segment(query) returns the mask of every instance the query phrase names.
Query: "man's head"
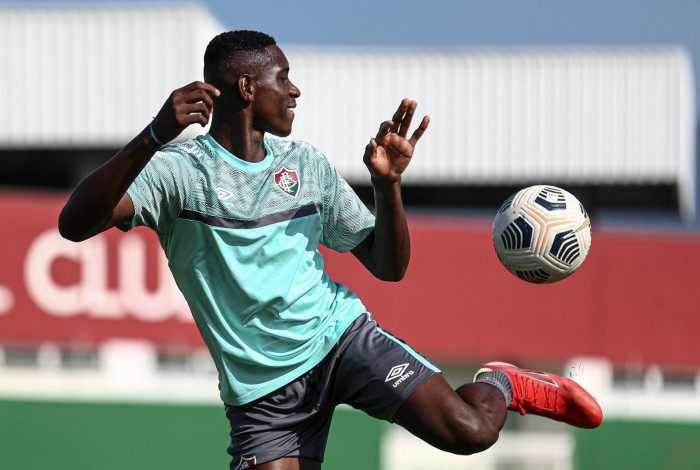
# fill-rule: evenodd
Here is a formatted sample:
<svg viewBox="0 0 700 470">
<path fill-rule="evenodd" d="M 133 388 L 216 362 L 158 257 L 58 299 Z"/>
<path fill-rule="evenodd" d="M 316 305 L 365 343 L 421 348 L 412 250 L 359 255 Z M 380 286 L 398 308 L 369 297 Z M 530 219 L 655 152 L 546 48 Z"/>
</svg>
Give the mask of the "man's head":
<svg viewBox="0 0 700 470">
<path fill-rule="evenodd" d="M 262 32 L 243 30 L 223 32 L 213 38 L 207 46 L 204 56 L 204 77 L 206 82 L 213 83 L 218 80 L 224 75 L 238 75 L 249 72 L 252 66 L 260 65 L 270 58 L 266 48 L 277 44 L 274 38 Z"/>
<path fill-rule="evenodd" d="M 290 134 L 294 113 L 290 109 L 296 106 L 296 99 L 300 94 L 299 89 L 288 80 L 289 64 L 284 54 L 277 46 L 274 38 L 264 33 L 254 31 L 241 30 L 222 33 L 211 40 L 204 54 L 204 75 L 205 81 L 214 85 L 222 92 L 219 102 L 232 111 L 245 110 L 252 116 L 253 128 L 261 132 L 270 132 L 276 135 L 285 136 Z"/>
</svg>

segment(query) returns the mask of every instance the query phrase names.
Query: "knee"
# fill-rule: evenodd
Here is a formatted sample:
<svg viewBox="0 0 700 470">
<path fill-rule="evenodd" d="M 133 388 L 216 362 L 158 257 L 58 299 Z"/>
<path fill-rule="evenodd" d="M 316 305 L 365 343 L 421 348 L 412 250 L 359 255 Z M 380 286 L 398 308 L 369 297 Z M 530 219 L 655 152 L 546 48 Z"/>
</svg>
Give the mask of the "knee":
<svg viewBox="0 0 700 470">
<path fill-rule="evenodd" d="M 498 439 L 501 426 L 486 417 L 471 417 L 456 417 L 450 426 L 450 434 L 447 445 L 443 450 L 452 453 L 460 455 L 468 455 L 484 451 L 492 446 Z"/>
</svg>

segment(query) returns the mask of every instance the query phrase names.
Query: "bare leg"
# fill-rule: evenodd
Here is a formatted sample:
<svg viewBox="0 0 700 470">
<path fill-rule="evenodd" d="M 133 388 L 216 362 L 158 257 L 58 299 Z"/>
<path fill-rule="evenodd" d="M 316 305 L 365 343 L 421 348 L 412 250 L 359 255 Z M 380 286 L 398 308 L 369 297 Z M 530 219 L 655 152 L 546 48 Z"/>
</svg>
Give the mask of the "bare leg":
<svg viewBox="0 0 700 470">
<path fill-rule="evenodd" d="M 482 383 L 472 383 L 461 386 L 455 392 L 441 374 L 435 374 L 416 389 L 402 405 L 395 416 L 394 421 L 418 437 L 435 447 L 448 452 L 465 455 L 483 451 L 495 443 L 506 420 L 507 409 L 503 395 L 496 387 Z"/>
</svg>

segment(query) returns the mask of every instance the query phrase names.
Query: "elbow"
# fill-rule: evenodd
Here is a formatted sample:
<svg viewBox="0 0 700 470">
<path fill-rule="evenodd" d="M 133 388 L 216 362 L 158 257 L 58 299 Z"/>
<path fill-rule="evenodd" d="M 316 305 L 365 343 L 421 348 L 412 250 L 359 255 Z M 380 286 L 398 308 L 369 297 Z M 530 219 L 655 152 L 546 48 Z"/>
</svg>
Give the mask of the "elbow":
<svg viewBox="0 0 700 470">
<path fill-rule="evenodd" d="M 89 237 L 84 236 L 84 234 L 81 234 L 79 230 L 76 230 L 74 225 L 67 221 L 65 216 L 62 211 L 58 219 L 58 230 L 60 235 L 65 239 L 74 242 L 80 242 L 85 240 Z"/>
<path fill-rule="evenodd" d="M 84 240 L 85 238 L 79 236 L 76 232 L 72 232 L 69 228 L 65 227 L 66 226 L 59 225 L 58 230 L 59 228 L 59 234 L 65 239 L 74 242 L 80 242 Z"/>
<path fill-rule="evenodd" d="M 76 234 L 67 233 L 65 232 L 61 232 L 59 229 L 59 232 L 63 238 L 69 241 L 74 242 L 81 242 L 87 239 L 86 237 L 81 237 Z"/>
<path fill-rule="evenodd" d="M 380 271 L 375 273 L 375 277 L 383 281 L 390 282 L 399 282 L 403 280 L 406 274 L 407 266 L 400 266 L 395 269 L 389 270 Z"/>
<path fill-rule="evenodd" d="M 403 280 L 408 269 L 410 258 L 409 256 L 401 256 L 391 262 L 392 263 L 386 263 L 378 269 L 375 275 L 378 279 L 388 282 L 399 282 Z"/>
</svg>

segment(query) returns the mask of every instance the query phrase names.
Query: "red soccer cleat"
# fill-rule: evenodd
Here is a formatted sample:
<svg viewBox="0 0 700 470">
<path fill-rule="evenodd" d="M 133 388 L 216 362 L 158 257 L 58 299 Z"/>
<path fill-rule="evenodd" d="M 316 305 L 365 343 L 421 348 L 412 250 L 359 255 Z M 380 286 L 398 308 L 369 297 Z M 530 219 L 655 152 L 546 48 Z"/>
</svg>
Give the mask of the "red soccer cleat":
<svg viewBox="0 0 700 470">
<path fill-rule="evenodd" d="M 475 375 L 475 379 L 481 372 L 496 371 L 501 371 L 507 374 L 512 384 L 513 400 L 508 409 L 515 411 L 519 411 L 521 415 L 528 413 L 542 416 L 583 428 L 595 428 L 601 424 L 603 415 L 601 408 L 595 399 L 584 389 L 574 381 L 551 373 L 522 369 L 510 364 L 502 362 L 491 362 L 482 366 Z"/>
</svg>

